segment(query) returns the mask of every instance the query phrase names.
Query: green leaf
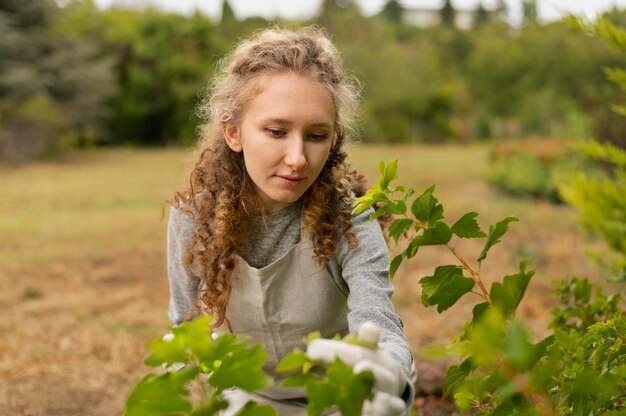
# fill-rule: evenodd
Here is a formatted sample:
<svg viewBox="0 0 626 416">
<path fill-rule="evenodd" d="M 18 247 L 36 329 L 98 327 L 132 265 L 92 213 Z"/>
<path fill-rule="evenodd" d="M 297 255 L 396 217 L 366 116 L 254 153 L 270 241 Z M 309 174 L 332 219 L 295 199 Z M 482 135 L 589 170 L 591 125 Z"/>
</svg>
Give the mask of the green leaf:
<svg viewBox="0 0 626 416">
<path fill-rule="evenodd" d="M 234 416 L 278 416 L 278 414 L 274 408 L 269 405 L 260 405 L 253 401 L 248 401 Z"/>
<path fill-rule="evenodd" d="M 302 340 L 305 345 L 308 345 L 313 341 L 321 338 L 321 334 L 320 331 L 315 331 L 310 333 Z"/>
<path fill-rule="evenodd" d="M 470 328 L 467 349 L 468 354 L 471 358 L 473 365 L 480 367 L 489 367 L 493 365 L 498 361 L 504 341 L 504 320 L 499 310 L 490 307 L 485 311 L 477 322 L 473 322 Z"/>
<path fill-rule="evenodd" d="M 626 345 L 623 345 L 615 351 L 611 353 L 606 361 L 607 366 L 611 365 L 612 361 L 621 356 L 626 355 Z"/>
<path fill-rule="evenodd" d="M 271 377 L 263 373 L 262 368 L 266 361 L 268 356 L 261 344 L 257 344 L 248 349 L 240 348 L 231 350 L 228 354 L 222 357 L 220 365 L 215 369 L 209 380 L 210 384 L 221 389 L 226 389 L 232 387 L 237 387 L 247 391 L 253 391 L 262 389 L 271 386 L 273 382 Z"/>
<path fill-rule="evenodd" d="M 422 223 L 431 226 L 437 221 L 443 219 L 443 208 L 441 204 L 438 204 L 438 200 L 432 195 L 435 188 L 434 184 L 421 195 L 415 199 L 411 206 L 411 210 L 416 219 L 417 219 Z"/>
<path fill-rule="evenodd" d="M 144 359 L 144 364 L 154 367 L 164 364 L 170 365 L 177 362 L 185 362 L 190 360 L 191 355 L 190 351 L 180 338 L 175 338 L 168 341 L 161 339 L 156 339 L 150 342 L 149 345 L 150 354 Z"/>
<path fill-rule="evenodd" d="M 453 365 L 448 369 L 445 380 L 444 384 L 443 393 L 443 397 L 449 397 L 455 392 L 459 385 L 469 374 L 472 370 L 471 361 L 470 359 L 465 359 L 461 364 L 457 365 Z"/>
<path fill-rule="evenodd" d="M 493 305 L 499 308 L 505 316 L 514 314 L 520 302 L 523 297 L 529 283 L 535 272 L 534 270 L 526 271 L 526 267 L 528 263 L 528 258 L 519 263 L 520 272 L 516 274 L 505 276 L 502 283 L 498 282 L 493 283 L 490 291 L 490 295 Z"/>
<path fill-rule="evenodd" d="M 418 250 L 419 246 L 419 242 L 418 237 L 420 236 L 415 236 L 411 241 L 407 247 L 403 252 L 403 255 L 408 259 L 409 259 L 415 256 Z"/>
<path fill-rule="evenodd" d="M 282 387 L 290 388 L 291 387 L 299 387 L 306 386 L 310 383 L 314 382 L 319 381 L 320 377 L 316 374 L 312 372 L 306 373 L 297 373 L 289 376 L 284 379 L 281 384 Z"/>
<path fill-rule="evenodd" d="M 476 304 L 473 309 L 472 313 L 473 317 L 472 318 L 472 322 L 476 322 L 481 318 L 484 313 L 490 306 L 489 302 L 481 302 L 483 303 Z"/>
<path fill-rule="evenodd" d="M 142 415 L 156 415 L 182 413 L 187 413 L 191 411 L 192 405 L 188 399 L 189 393 L 185 385 L 194 378 L 199 372 L 197 366 L 187 366 L 183 370 L 171 373 L 167 372 L 159 375 L 150 374 L 143 378 L 133 389 L 127 399 L 125 415 L 129 416 Z"/>
<path fill-rule="evenodd" d="M 158 366 L 164 363 L 168 365 L 178 362 L 186 362 L 190 360 L 192 353 L 201 354 L 209 348 L 213 341 L 211 337 L 211 325 L 213 321 L 213 316 L 203 316 L 189 322 L 185 322 L 178 326 L 169 328 L 174 337 L 167 341 L 161 338 L 152 341 L 149 345 L 150 353 L 144 361 L 147 365 L 154 366 Z"/>
<path fill-rule="evenodd" d="M 229 402 L 225 400 L 218 400 L 201 406 L 193 411 L 189 416 L 212 416 L 217 415 L 221 411 L 227 409 L 229 406 Z"/>
<path fill-rule="evenodd" d="M 321 415 L 323 410 L 331 406 L 336 402 L 338 391 L 333 385 L 322 383 L 312 383 L 307 385 L 306 390 L 306 394 L 308 401 L 308 415 Z"/>
<path fill-rule="evenodd" d="M 386 190 L 389 188 L 389 184 L 394 180 L 398 178 L 397 173 L 398 159 L 391 161 L 386 167 L 383 162 L 380 163 L 379 168 L 382 178 L 380 183 L 381 189 Z"/>
<path fill-rule="evenodd" d="M 460 299 L 463 295 L 471 290 L 475 284 L 474 280 L 463 276 L 463 269 L 457 265 L 438 266 L 433 276 L 424 277 L 419 282 L 422 287 L 422 303 L 426 306 L 430 306 L 437 305 L 437 311 L 440 313 L 450 307 Z"/>
<path fill-rule="evenodd" d="M 519 221 L 515 216 L 510 216 L 497 223 L 491 225 L 490 228 L 488 237 L 483 249 L 477 261 L 480 262 L 485 259 L 490 248 L 494 245 L 500 242 L 500 238 L 508 231 L 508 227 L 509 223 Z"/>
<path fill-rule="evenodd" d="M 389 273 L 390 279 L 394 277 L 397 270 L 402 262 L 404 257 L 403 254 L 399 254 L 393 258 L 390 264 L 390 269 Z"/>
<path fill-rule="evenodd" d="M 527 331 L 519 320 L 513 319 L 508 325 L 505 331 L 505 342 L 503 350 L 506 357 L 515 369 L 521 372 L 525 371 L 531 367 L 536 361 L 536 350 L 534 345 L 529 342 L 529 337 Z"/>
<path fill-rule="evenodd" d="M 286 355 L 277 366 L 275 371 L 278 373 L 288 372 L 293 371 L 302 367 L 306 364 L 313 361 L 301 350 L 296 348 L 293 352 Z"/>
<path fill-rule="evenodd" d="M 473 212 L 469 212 L 460 218 L 451 228 L 452 232 L 459 237 L 464 238 L 483 238 L 487 236 L 480 228 L 476 219 L 479 213 Z"/>
<path fill-rule="evenodd" d="M 450 228 L 443 222 L 439 221 L 434 224 L 434 226 L 424 230 L 423 234 L 418 236 L 414 239 L 418 247 L 424 246 L 439 245 L 447 244 L 451 240 L 452 236 L 452 232 Z"/>
<path fill-rule="evenodd" d="M 357 215 L 363 212 L 370 207 L 378 202 L 385 201 L 386 197 L 384 193 L 378 188 L 372 188 L 368 190 L 367 189 L 366 194 L 356 200 L 353 205 L 354 207 L 351 215 Z"/>
<path fill-rule="evenodd" d="M 400 219 L 393 221 L 388 230 L 389 236 L 397 243 L 400 236 L 406 231 L 410 229 L 413 223 L 412 219 Z"/>
</svg>

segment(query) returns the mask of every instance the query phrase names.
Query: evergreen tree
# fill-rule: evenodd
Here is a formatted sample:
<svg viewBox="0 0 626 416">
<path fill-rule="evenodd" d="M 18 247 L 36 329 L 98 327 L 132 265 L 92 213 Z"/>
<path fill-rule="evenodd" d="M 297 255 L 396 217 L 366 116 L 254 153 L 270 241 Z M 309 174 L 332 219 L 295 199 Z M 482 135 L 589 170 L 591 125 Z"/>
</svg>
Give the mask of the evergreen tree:
<svg viewBox="0 0 626 416">
<path fill-rule="evenodd" d="M 522 4 L 523 20 L 524 24 L 533 24 L 537 22 L 538 15 L 537 8 L 537 0 L 522 0 Z"/>
<path fill-rule="evenodd" d="M 494 11 L 499 17 L 501 20 L 506 21 L 508 17 L 508 7 L 505 1 L 506 0 L 497 0 L 496 5 Z"/>
<path fill-rule="evenodd" d="M 490 12 L 483 6 L 482 2 L 479 2 L 478 5 L 473 14 L 473 26 L 476 28 L 481 26 L 487 22 L 490 18 Z"/>
<path fill-rule="evenodd" d="M 446 0 L 440 12 L 440 17 L 442 24 L 451 27 L 455 27 L 455 22 L 456 12 L 452 5 L 451 0 Z"/>
<path fill-rule="evenodd" d="M 56 26 L 59 18 L 65 11 L 58 8 L 54 2 L 49 0 L 24 0 L 20 1 L 0 1 L 0 159 L 26 160 L 57 151 L 66 146 L 79 144 L 87 140 L 91 142 L 103 130 L 98 130 L 97 125 L 105 111 L 104 98 L 110 90 L 111 80 L 111 63 L 102 57 L 102 51 L 94 40 L 88 37 L 79 39 L 64 35 Z"/>
<path fill-rule="evenodd" d="M 401 23 L 403 19 L 404 7 L 396 0 L 389 0 L 384 6 L 382 10 L 379 15 L 385 19 L 392 22 L 397 23 Z"/>
<path fill-rule="evenodd" d="M 237 22 L 237 19 L 233 10 L 228 0 L 224 0 L 222 5 L 221 22 L 221 23 L 226 24 L 234 22 Z"/>
</svg>

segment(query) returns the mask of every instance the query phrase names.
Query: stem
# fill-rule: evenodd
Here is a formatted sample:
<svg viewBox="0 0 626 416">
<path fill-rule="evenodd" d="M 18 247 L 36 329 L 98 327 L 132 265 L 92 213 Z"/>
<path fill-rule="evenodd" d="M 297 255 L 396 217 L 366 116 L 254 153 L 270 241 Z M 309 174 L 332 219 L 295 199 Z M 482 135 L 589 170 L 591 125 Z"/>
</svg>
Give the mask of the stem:
<svg viewBox="0 0 626 416">
<path fill-rule="evenodd" d="M 455 249 L 449 243 L 445 243 L 446 246 L 458 260 L 462 263 L 463 267 L 467 270 L 480 288 L 483 294 L 476 293 L 482 297 L 491 305 L 492 303 L 489 293 L 482 282 L 479 273 L 476 273 L 470 266 L 461 256 L 457 254 Z M 408 216 L 404 216 L 410 219 L 418 226 L 423 229 L 428 229 L 429 227 L 419 221 L 420 220 L 409 218 Z"/>
<path fill-rule="evenodd" d="M 461 256 L 457 254 L 456 250 L 447 242 L 446 245 L 451 252 L 461 263 L 465 269 L 469 272 L 471 276 L 479 286 L 482 292 L 482 297 L 490 304 L 492 304 L 489 293 L 482 282 L 479 274 L 474 271 L 471 267 Z"/>
</svg>

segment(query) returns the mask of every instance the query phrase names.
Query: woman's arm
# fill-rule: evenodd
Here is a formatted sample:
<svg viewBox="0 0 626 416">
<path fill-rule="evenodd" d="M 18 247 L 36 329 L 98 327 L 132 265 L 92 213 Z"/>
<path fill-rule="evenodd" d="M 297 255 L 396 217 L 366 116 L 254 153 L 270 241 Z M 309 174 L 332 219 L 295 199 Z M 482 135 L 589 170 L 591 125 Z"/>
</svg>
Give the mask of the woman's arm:
<svg viewBox="0 0 626 416">
<path fill-rule="evenodd" d="M 369 216 L 374 212 L 371 208 L 360 214 L 352 217 L 353 225 L 358 241 L 358 247 L 352 250 L 348 246 L 347 242 L 343 239 L 337 250 L 337 263 L 331 262 L 329 266 L 333 275 L 340 274 L 349 288 L 348 305 L 349 309 L 348 320 L 350 332 L 357 332 L 360 326 L 365 322 L 370 321 L 380 328 L 380 343 L 382 347 L 389 351 L 404 371 L 407 378 L 408 386 L 403 398 L 409 401 L 413 399 L 414 389 L 411 380 L 413 372 L 413 359 L 410 347 L 403 333 L 403 324 L 396 312 L 391 299 L 394 289 L 389 277 L 389 257 L 388 248 L 378 221 L 370 221 Z"/>
<path fill-rule="evenodd" d="M 172 323 L 177 325 L 198 315 L 198 311 L 194 310 L 194 306 L 200 282 L 200 278 L 192 272 L 190 268 L 184 264 L 184 258 L 188 247 L 197 228 L 196 224 L 191 214 L 186 213 L 176 208 L 172 208 L 169 216 L 167 239 L 167 268 L 170 293 L 168 316 Z"/>
</svg>

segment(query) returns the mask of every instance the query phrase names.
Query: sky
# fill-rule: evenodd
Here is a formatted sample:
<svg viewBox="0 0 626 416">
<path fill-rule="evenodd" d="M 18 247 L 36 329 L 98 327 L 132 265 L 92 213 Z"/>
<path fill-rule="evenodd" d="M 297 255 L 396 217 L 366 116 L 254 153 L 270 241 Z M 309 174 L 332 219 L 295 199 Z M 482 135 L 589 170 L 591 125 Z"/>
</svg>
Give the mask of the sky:
<svg viewBox="0 0 626 416">
<path fill-rule="evenodd" d="M 253 16 L 262 16 L 268 18 L 279 16 L 289 19 L 311 17 L 319 8 L 322 0 L 229 0 L 232 7 L 237 17 L 242 18 Z M 539 17 L 543 21 L 556 20 L 567 12 L 579 15 L 584 15 L 591 19 L 595 18 L 599 14 L 615 6 L 626 9 L 626 0 L 537 0 Z M 153 5 L 165 10 L 188 14 L 198 9 L 204 13 L 218 19 L 221 11 L 222 0 L 94 0 L 101 7 L 107 7 L 112 4 Z M 378 13 L 387 0 L 356 0 L 365 15 Z M 496 4 L 496 0 L 452 0 L 453 6 L 460 9 L 474 9 L 480 1 L 487 8 L 492 7 Z M 400 3 L 409 8 L 413 6 L 440 8 L 444 0 L 400 0 Z M 521 0 L 505 0 L 509 8 L 510 13 L 509 20 L 514 23 L 520 19 Z"/>
</svg>

